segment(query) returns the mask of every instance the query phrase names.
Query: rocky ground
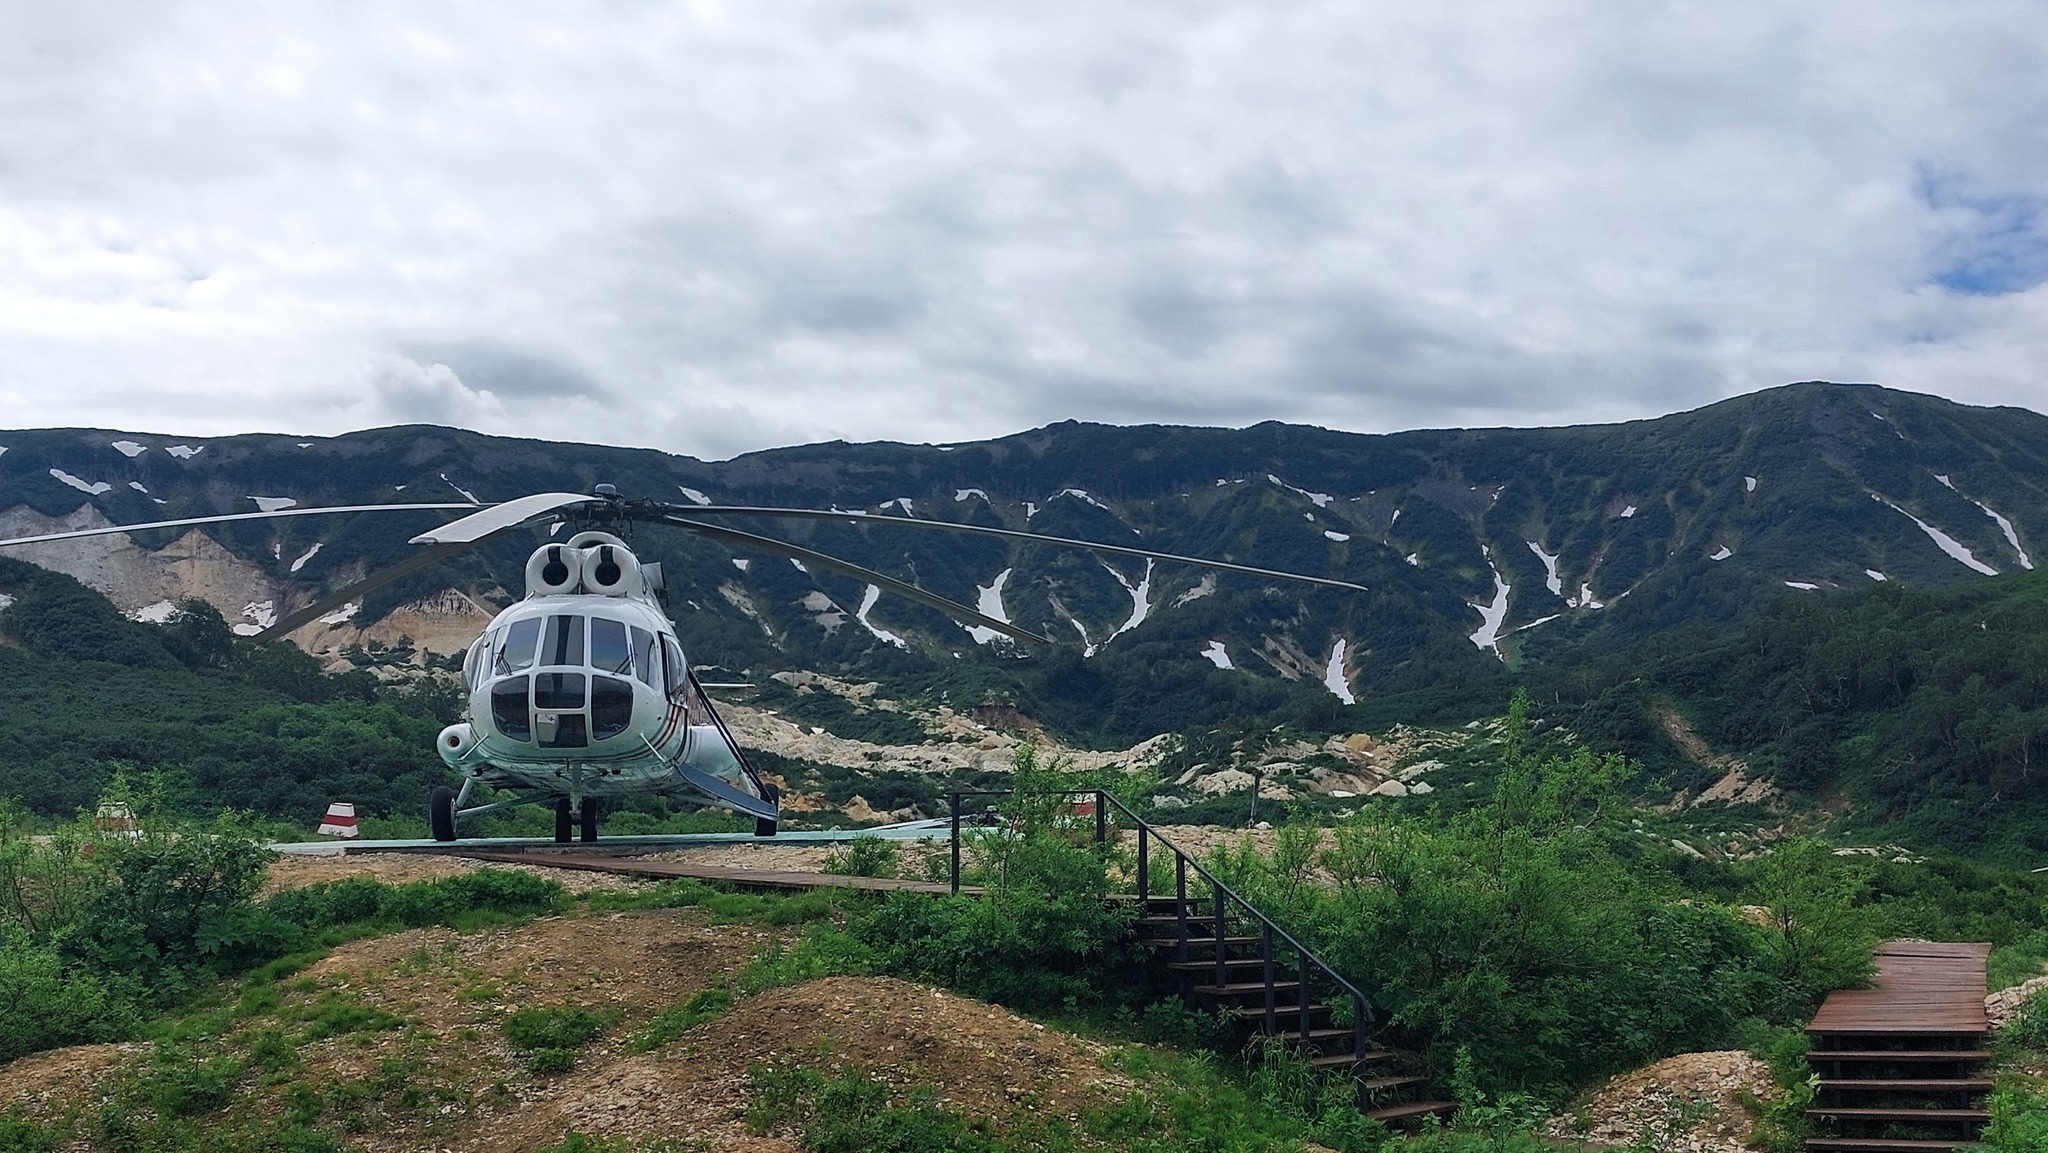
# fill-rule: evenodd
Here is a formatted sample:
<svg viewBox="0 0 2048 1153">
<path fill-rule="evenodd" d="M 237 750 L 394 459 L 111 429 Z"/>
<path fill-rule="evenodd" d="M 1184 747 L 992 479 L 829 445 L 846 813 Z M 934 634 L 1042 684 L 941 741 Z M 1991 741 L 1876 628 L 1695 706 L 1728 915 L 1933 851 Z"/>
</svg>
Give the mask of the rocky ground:
<svg viewBox="0 0 2048 1153">
<path fill-rule="evenodd" d="M 1744 1051 L 1730 1050 L 1676 1055 L 1613 1079 L 1550 1124 L 1548 1134 L 1562 1140 L 1581 1140 L 1598 1147 L 1653 1148 L 1662 1153 L 1745 1153 L 1754 1121 L 1743 1099 L 1768 1100 L 1775 1091 L 1767 1066 Z"/>
</svg>

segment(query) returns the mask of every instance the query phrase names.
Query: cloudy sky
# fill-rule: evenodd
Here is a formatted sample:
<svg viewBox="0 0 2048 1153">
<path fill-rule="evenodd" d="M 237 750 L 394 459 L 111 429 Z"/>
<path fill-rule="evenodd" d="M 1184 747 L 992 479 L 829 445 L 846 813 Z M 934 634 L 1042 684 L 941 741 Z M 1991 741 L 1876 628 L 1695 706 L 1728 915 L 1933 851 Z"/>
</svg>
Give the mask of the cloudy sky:
<svg viewBox="0 0 2048 1153">
<path fill-rule="evenodd" d="M 288 4 L 0 0 L 0 426 L 88 425 L 202 435 L 255 430 L 325 433 L 413 420 L 717 456 L 817 438 L 957 441 L 1064 419 L 1242 424 L 1273 418 L 1367 431 L 1439 425 L 1560 423 L 1653 415 L 1796 379 L 1866 380 L 1978 402 L 2048 406 L 2048 7 L 2036 0 L 1712 0 L 1478 0 L 1452 5 L 1346 0 L 1029 0 L 693 0 L 665 3 Z"/>
</svg>

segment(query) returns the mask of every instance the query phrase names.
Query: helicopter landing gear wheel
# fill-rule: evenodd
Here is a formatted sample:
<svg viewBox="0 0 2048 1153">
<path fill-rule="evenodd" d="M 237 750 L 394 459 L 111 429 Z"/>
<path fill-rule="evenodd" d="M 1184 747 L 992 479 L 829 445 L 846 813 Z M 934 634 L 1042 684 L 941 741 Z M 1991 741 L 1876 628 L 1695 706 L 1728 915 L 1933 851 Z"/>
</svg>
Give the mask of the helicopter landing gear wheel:
<svg viewBox="0 0 2048 1153">
<path fill-rule="evenodd" d="M 601 801 L 595 797 L 584 797 L 580 817 L 580 840 L 585 843 L 595 843 L 598 839 L 598 829 L 601 816 Z"/>
<path fill-rule="evenodd" d="M 757 817 L 755 833 L 755 837 L 772 837 L 777 834 L 779 821 L 770 819 Z M 779 801 L 779 789 L 773 783 L 763 782 L 761 786 L 762 799 L 774 803 Z"/>
<path fill-rule="evenodd" d="M 453 791 L 444 785 L 433 789 L 430 798 L 430 826 L 432 838 L 438 842 L 452 842 L 457 839 Z"/>
<path fill-rule="evenodd" d="M 555 817 L 554 842 L 566 845 L 572 841 L 572 821 L 571 802 L 566 796 L 555 800 Z"/>
</svg>

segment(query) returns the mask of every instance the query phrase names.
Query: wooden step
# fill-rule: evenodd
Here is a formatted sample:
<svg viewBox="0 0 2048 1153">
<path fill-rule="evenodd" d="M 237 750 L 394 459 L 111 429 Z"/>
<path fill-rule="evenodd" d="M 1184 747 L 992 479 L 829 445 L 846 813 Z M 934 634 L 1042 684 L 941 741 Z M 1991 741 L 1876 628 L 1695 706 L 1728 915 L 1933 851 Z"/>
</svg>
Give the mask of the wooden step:
<svg viewBox="0 0 2048 1153">
<path fill-rule="evenodd" d="M 1178 926 L 1183 918 L 1170 914 L 1163 915 L 1148 915 L 1137 918 L 1135 923 L 1142 926 Z M 1191 926 L 1209 924 L 1214 920 L 1213 916 L 1191 914 L 1184 919 Z"/>
<path fill-rule="evenodd" d="M 1989 1149 L 1985 1144 L 1966 1141 L 1865 1138 L 1815 1137 L 1806 1139 L 1805 1148 L 1814 1153 L 1934 1153 L 1938 1151 L 1972 1151 Z"/>
<path fill-rule="evenodd" d="M 1276 982 L 1269 986 L 1261 981 L 1232 983 L 1221 985 L 1197 985 L 1192 987 L 1192 992 L 1208 996 L 1224 997 L 1239 996 L 1264 992 L 1270 987 L 1276 994 L 1295 993 L 1302 987 L 1298 981 Z"/>
<path fill-rule="evenodd" d="M 1865 1078 L 1861 1079 L 1823 1079 L 1819 1081 L 1819 1088 L 1875 1092 L 1882 1091 L 1915 1092 L 1965 1092 L 1988 1091 L 1995 1086 L 1991 1079 L 1909 1079 Z"/>
<path fill-rule="evenodd" d="M 1171 970 L 1193 972 L 1212 971 L 1218 966 L 1214 959 L 1205 961 L 1170 962 L 1167 967 Z M 1265 963 L 1262 958 L 1226 958 L 1222 965 L 1227 969 L 1263 968 Z M 1275 970 L 1282 973 L 1292 971 L 1292 966 L 1281 966 L 1276 963 Z"/>
<path fill-rule="evenodd" d="M 1247 946 L 1258 944 L 1262 938 L 1252 936 L 1226 936 L 1220 942 L 1227 947 Z M 1208 935 L 1198 936 L 1191 935 L 1187 943 L 1190 949 L 1199 948 L 1208 949 L 1217 943 L 1217 938 Z M 1177 935 L 1163 938 L 1149 938 L 1149 943 L 1156 948 L 1174 948 L 1178 946 Z M 1296 967 L 1289 963 L 1289 969 Z"/>
<path fill-rule="evenodd" d="M 1431 1116 L 1448 1116 L 1456 1110 L 1458 1103 L 1451 1101 L 1419 1101 L 1402 1103 L 1365 1111 L 1365 1116 L 1385 1123 Z"/>
<path fill-rule="evenodd" d="M 1959 1050 L 1813 1050 L 1808 1053 L 1808 1061 L 1881 1062 L 1980 1062 L 1990 1060 L 1990 1051 L 1981 1049 Z"/>
<path fill-rule="evenodd" d="M 1980 1109 L 1928 1109 L 1894 1108 L 1830 1107 L 1814 1106 L 1805 1110 L 1809 1116 L 1830 1117 L 1840 1120 L 1894 1121 L 1903 1122 L 1983 1122 L 1989 1119 L 1989 1111 Z"/>
<path fill-rule="evenodd" d="M 1300 1029 L 1283 1031 L 1267 1035 L 1272 1039 L 1287 1043 L 1300 1044 L 1314 1044 L 1322 1041 L 1352 1038 L 1354 1031 L 1349 1028 L 1325 1027 L 1309 1029 L 1305 1035 Z M 1369 1053 L 1376 1052 L 1385 1053 L 1385 1050 L 1369 1050 Z M 1369 1055 L 1368 1060 L 1380 1059 Z"/>
<path fill-rule="evenodd" d="M 1264 1017 L 1266 1010 L 1262 1005 L 1229 1007 L 1226 1011 L 1239 1019 L 1254 1020 Z M 1276 1005 L 1274 1011 L 1277 1016 L 1287 1016 L 1299 1014 L 1302 1010 L 1297 1000 L 1290 1000 Z M 1329 1004 L 1313 1003 L 1307 1007 L 1307 1012 L 1311 1015 L 1326 1013 L 1330 1010 Z M 1341 1034 L 1349 1035 L 1352 1030 L 1342 1029 Z"/>
<path fill-rule="evenodd" d="M 1369 1091 L 1377 1091 L 1400 1088 L 1412 1085 L 1426 1083 L 1428 1078 L 1421 1075 L 1391 1075 L 1364 1079 L 1362 1085 Z"/>
<path fill-rule="evenodd" d="M 1350 1053 L 1317 1055 L 1309 1058 L 1306 1063 L 1312 1068 L 1323 1069 L 1340 1069 L 1359 1064 L 1370 1064 L 1385 1061 L 1394 1056 L 1390 1051 L 1374 1049 L 1369 1051 L 1361 1058 Z"/>
</svg>

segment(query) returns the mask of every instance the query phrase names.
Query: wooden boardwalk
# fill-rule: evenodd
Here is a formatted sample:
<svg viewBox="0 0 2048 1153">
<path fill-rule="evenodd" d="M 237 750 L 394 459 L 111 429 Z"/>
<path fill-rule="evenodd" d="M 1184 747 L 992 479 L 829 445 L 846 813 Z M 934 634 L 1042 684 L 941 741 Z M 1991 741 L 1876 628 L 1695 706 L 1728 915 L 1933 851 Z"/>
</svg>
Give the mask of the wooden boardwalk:
<svg viewBox="0 0 2048 1153">
<path fill-rule="evenodd" d="M 1989 1025 L 1984 1006 L 1988 945 L 1894 941 L 1878 947 L 1873 987 L 1830 994 L 1807 1029 L 1813 1043 L 1807 1059 L 1820 1075 L 1817 1098 L 1808 1112 L 1819 1131 L 1805 1143 L 1810 1153 L 1906 1153 L 1981 1148 L 1974 1143 L 1989 1115 L 1982 1102 L 1993 1082 L 1983 1074 Z"/>
<path fill-rule="evenodd" d="M 946 895 L 952 891 L 947 883 L 893 878 L 866 877 L 790 871 L 745 869 L 672 861 L 660 861 L 593 854 L 557 852 L 482 852 L 460 853 L 472 859 L 663 879 L 685 878 L 719 882 L 745 888 L 780 890 L 804 890 L 822 888 L 839 888 L 878 892 L 913 892 L 931 895 Z M 980 888 L 962 887 L 964 895 L 980 895 Z"/>
<path fill-rule="evenodd" d="M 1990 1031 L 1984 1005 L 1989 944 L 1896 941 L 1881 943 L 1876 954 L 1876 974 L 1872 988 L 1832 992 L 1808 1028 L 1809 1034 L 1949 1034 L 1982 1035 Z"/>
</svg>

